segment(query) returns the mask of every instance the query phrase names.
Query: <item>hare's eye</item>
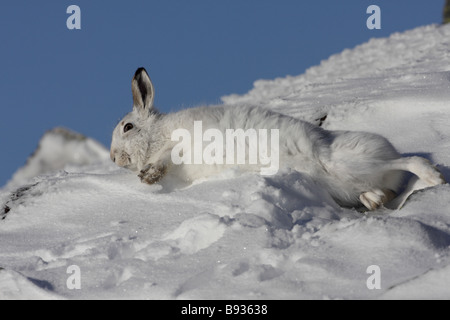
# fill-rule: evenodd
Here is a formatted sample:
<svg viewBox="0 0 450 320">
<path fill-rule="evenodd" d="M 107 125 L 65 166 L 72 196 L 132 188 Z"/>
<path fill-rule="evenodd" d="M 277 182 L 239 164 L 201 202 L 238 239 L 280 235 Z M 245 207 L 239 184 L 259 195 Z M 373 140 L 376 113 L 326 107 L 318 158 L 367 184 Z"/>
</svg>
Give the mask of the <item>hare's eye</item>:
<svg viewBox="0 0 450 320">
<path fill-rule="evenodd" d="M 124 133 L 125 133 L 130 130 L 133 129 L 133 124 L 131 123 L 127 123 L 124 127 Z"/>
</svg>

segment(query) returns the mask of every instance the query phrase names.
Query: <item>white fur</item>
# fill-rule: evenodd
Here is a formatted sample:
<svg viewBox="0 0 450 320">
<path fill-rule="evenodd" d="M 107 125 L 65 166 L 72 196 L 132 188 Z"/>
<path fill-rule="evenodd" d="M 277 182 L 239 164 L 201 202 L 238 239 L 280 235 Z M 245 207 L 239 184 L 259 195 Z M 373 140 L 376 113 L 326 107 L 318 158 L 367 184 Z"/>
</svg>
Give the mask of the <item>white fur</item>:
<svg viewBox="0 0 450 320">
<path fill-rule="evenodd" d="M 174 130 L 184 128 L 192 132 L 194 121 L 202 121 L 203 129 L 214 128 L 223 132 L 227 129 L 279 129 L 280 139 L 279 149 L 280 155 L 280 168 L 289 167 L 308 175 L 329 192 L 336 202 L 343 206 L 354 207 L 363 205 L 372 211 L 393 198 L 393 194 L 399 192 L 404 170 L 415 174 L 429 186 L 445 183 L 442 175 L 425 159 L 417 157 L 402 158 L 392 145 L 382 136 L 366 132 L 328 131 L 309 123 L 265 109 L 255 107 L 237 106 L 198 107 L 168 114 L 161 114 L 153 108 L 154 88 L 144 68 L 139 68 L 132 81 L 132 88 L 134 105 L 133 110 L 118 124 L 113 133 L 111 148 L 111 159 L 119 165 L 140 173 L 140 177 L 143 182 L 152 183 L 159 181 L 167 171 L 171 171 L 187 180 L 191 180 L 220 171 L 225 166 L 199 165 L 174 165 L 171 161 L 171 151 L 177 142 L 171 141 L 171 135 Z M 128 124 L 132 124 L 133 128 L 124 133 L 124 127 Z M 246 166 L 245 170 L 253 170 L 258 168 Z"/>
</svg>

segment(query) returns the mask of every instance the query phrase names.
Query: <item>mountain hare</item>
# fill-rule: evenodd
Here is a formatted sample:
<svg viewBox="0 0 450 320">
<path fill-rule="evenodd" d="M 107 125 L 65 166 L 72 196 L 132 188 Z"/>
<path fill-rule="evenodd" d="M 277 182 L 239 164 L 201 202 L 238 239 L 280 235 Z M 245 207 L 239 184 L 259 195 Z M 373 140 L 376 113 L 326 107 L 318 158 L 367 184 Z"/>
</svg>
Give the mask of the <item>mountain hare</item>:
<svg viewBox="0 0 450 320">
<path fill-rule="evenodd" d="M 404 170 L 413 173 L 429 187 L 445 183 L 442 174 L 425 159 L 420 157 L 402 157 L 386 139 L 378 135 L 364 132 L 330 131 L 306 122 L 262 108 L 241 106 L 237 107 L 225 106 L 194 108 L 167 114 L 161 114 L 153 107 L 154 91 L 152 83 L 145 69 L 139 67 L 132 80 L 133 110 L 120 121 L 113 132 L 110 154 L 112 159 L 117 165 L 137 172 L 142 182 L 150 184 L 158 182 L 167 172 L 171 172 L 189 181 L 221 170 L 226 166 L 223 161 L 192 164 L 174 163 L 174 148 L 178 146 L 176 156 L 193 151 L 195 156 L 206 151 L 205 145 L 192 146 L 192 142 L 186 143 L 188 149 L 179 149 L 178 140 L 173 138 L 173 133 L 180 129 L 189 134 L 196 135 L 195 124 L 202 124 L 201 130 L 209 129 L 216 134 L 228 134 L 229 129 L 256 130 L 263 130 L 276 129 L 279 133 L 279 140 L 271 140 L 272 146 L 277 146 L 279 154 L 279 164 L 283 167 L 289 167 L 310 176 L 316 183 L 328 191 L 338 204 L 347 207 L 359 207 L 363 205 L 370 210 L 374 210 L 395 197 L 402 183 Z M 215 149 L 216 156 L 225 158 L 227 153 L 234 152 L 234 145 L 232 150 L 224 147 Z M 244 164 L 244 169 L 253 170 L 262 167 L 262 161 Z M 249 142 L 245 142 L 247 149 L 251 147 Z M 211 136 L 202 139 L 212 141 Z M 244 155 L 249 158 L 249 150 Z"/>
</svg>

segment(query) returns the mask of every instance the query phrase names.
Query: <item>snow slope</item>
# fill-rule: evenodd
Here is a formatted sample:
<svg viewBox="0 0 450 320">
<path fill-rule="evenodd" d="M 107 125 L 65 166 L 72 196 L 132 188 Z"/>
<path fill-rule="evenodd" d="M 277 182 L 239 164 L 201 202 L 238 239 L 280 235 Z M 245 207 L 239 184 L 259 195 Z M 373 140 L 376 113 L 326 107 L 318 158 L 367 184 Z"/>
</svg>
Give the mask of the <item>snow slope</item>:
<svg viewBox="0 0 450 320">
<path fill-rule="evenodd" d="M 91 161 L 83 166 L 73 163 L 32 179 L 18 188 L 13 181 L 0 191 L 1 214 L 0 233 L 0 299 L 30 298 L 37 299 L 99 299 L 351 299 L 450 298 L 450 185 L 443 185 L 414 193 L 401 210 L 381 209 L 369 214 L 341 208 L 306 176 L 286 170 L 271 178 L 232 170 L 188 186 L 179 186 L 168 180 L 152 186 L 141 184 L 136 176 L 106 160 L 108 150 L 100 152 L 89 151 Z M 326 116 L 322 124 L 327 129 L 364 130 L 383 134 L 404 154 L 422 155 L 435 162 L 450 182 L 450 26 L 432 26 L 419 28 L 384 39 L 374 39 L 358 47 L 333 56 L 300 76 L 257 81 L 252 91 L 242 96 L 232 95 L 222 98 L 225 104 L 245 103 L 259 105 L 317 123 Z M 367 268 L 373 265 L 379 266 L 381 289 L 369 289 Z M 67 269 L 73 265 L 79 266 L 81 289 L 68 289 L 67 282 L 71 274 Z"/>
<path fill-rule="evenodd" d="M 30 179 L 39 175 L 48 174 L 67 168 L 72 171 L 76 171 L 78 167 L 82 167 L 90 164 L 109 159 L 109 152 L 99 143 L 83 135 L 61 127 L 57 127 L 45 133 L 40 140 L 37 148 L 28 159 L 26 165 L 16 171 L 11 179 L 7 184 L 7 189 L 13 189 L 27 183 Z"/>
</svg>

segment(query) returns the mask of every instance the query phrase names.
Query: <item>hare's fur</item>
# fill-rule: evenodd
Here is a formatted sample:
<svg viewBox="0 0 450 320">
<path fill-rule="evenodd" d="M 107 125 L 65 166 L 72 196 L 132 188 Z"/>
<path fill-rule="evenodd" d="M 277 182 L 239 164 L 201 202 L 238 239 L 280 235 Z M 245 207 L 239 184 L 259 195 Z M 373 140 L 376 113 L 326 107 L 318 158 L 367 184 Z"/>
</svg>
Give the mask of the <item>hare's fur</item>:
<svg viewBox="0 0 450 320">
<path fill-rule="evenodd" d="M 262 108 L 241 106 L 198 107 L 167 114 L 161 114 L 153 107 L 154 93 L 153 85 L 145 69 L 139 68 L 132 79 L 133 109 L 116 127 L 113 133 L 111 147 L 111 159 L 118 165 L 138 172 L 142 182 L 151 184 L 160 181 L 169 170 L 188 180 L 192 180 L 221 170 L 224 166 L 216 165 L 174 165 L 171 160 L 171 151 L 177 142 L 171 141 L 171 135 L 174 130 L 184 128 L 192 132 L 194 121 L 202 121 L 203 128 L 214 128 L 223 132 L 228 128 L 243 129 L 279 129 L 279 162 L 281 167 L 288 167 L 308 175 L 319 185 L 326 189 L 339 205 L 350 207 L 357 207 L 363 205 L 370 210 L 374 210 L 394 198 L 402 183 L 404 171 L 412 172 L 429 186 L 433 186 L 445 183 L 443 176 L 428 160 L 418 157 L 401 157 L 389 141 L 382 136 L 366 132 L 328 131 L 307 122 Z M 245 169 L 252 170 L 258 167 L 247 165 Z"/>
</svg>

